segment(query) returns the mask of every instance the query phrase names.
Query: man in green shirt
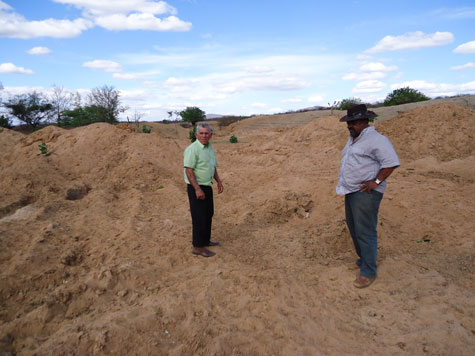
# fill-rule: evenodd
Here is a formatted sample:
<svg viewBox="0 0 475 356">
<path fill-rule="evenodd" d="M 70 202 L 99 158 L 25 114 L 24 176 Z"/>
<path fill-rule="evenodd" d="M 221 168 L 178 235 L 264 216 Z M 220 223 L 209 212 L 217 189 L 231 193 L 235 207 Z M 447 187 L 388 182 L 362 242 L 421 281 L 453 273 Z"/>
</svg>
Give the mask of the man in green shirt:
<svg viewBox="0 0 475 356">
<path fill-rule="evenodd" d="M 218 194 L 222 193 L 224 188 L 217 171 L 217 161 L 215 152 L 212 146 L 209 142 L 212 136 L 212 130 L 208 123 L 199 123 L 196 127 L 196 134 L 197 140 L 186 148 L 184 152 L 184 178 L 186 182 L 193 228 L 193 249 L 191 253 L 205 257 L 211 257 L 216 254 L 207 248 L 209 246 L 218 246 L 219 242 L 211 241 L 211 228 L 214 209 L 212 183 L 214 178 L 218 185 Z"/>
</svg>

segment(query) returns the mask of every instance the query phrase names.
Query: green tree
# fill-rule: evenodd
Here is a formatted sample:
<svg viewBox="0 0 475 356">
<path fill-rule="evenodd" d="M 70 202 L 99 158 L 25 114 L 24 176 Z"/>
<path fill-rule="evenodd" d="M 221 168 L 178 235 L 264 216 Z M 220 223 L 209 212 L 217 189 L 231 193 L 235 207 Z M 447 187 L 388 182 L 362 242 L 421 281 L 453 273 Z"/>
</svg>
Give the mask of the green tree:
<svg viewBox="0 0 475 356">
<path fill-rule="evenodd" d="M 194 127 L 195 126 L 197 122 L 204 121 L 206 118 L 205 112 L 200 109 L 197 107 L 187 107 L 186 109 L 180 112 L 179 113 L 184 122 L 190 122 L 193 126 Z"/>
<path fill-rule="evenodd" d="M 7 117 L 3 115 L 0 115 L 0 127 L 7 128 L 9 129 L 12 128 L 12 124 L 11 120 Z"/>
<path fill-rule="evenodd" d="M 335 104 L 335 107 L 339 110 L 347 110 L 350 106 L 358 104 L 362 104 L 362 100 L 359 98 L 345 98 L 347 99 L 343 99 Z"/>
<path fill-rule="evenodd" d="M 395 90 L 389 94 L 387 96 L 384 102 L 384 106 L 390 106 L 403 104 L 430 100 L 430 98 L 425 95 L 417 90 L 413 89 L 409 87 L 400 88 Z"/>
<path fill-rule="evenodd" d="M 101 122 L 114 123 L 118 122 L 118 115 L 123 112 L 127 110 L 127 107 L 121 106 L 119 96 L 119 91 L 116 90 L 111 86 L 104 85 L 103 87 L 99 87 L 91 90 L 89 97 L 89 107 L 97 107 L 96 114 L 99 117 L 96 117 L 96 121 Z"/>
<path fill-rule="evenodd" d="M 28 93 L 14 96 L 2 105 L 9 110 L 11 115 L 35 129 L 40 123 L 50 121 L 54 114 L 53 105 L 40 93 L 35 91 Z"/>
</svg>

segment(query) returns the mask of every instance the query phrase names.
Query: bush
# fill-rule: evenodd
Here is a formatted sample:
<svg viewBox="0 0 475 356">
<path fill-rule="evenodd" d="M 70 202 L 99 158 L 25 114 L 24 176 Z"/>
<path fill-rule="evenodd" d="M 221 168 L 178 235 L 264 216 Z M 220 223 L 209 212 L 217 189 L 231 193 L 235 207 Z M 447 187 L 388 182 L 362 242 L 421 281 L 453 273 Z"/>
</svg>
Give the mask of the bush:
<svg viewBox="0 0 475 356">
<path fill-rule="evenodd" d="M 0 127 L 7 128 L 9 129 L 12 128 L 12 121 L 7 117 L 3 115 L 0 115 Z"/>
<path fill-rule="evenodd" d="M 189 132 L 189 136 L 190 140 L 192 143 L 196 141 L 196 137 L 193 127 Z"/>
<path fill-rule="evenodd" d="M 230 143 L 238 143 L 238 140 L 236 136 L 232 135 L 230 138 Z"/>
<path fill-rule="evenodd" d="M 384 102 L 384 106 L 390 106 L 403 104 L 417 102 L 430 100 L 430 98 L 418 91 L 409 87 L 400 88 L 395 90 L 389 94 L 387 96 Z"/>
<path fill-rule="evenodd" d="M 101 107 L 95 106 L 87 106 L 83 107 L 78 107 L 72 110 L 64 111 L 62 117 L 57 121 L 58 126 L 63 127 L 76 127 L 88 125 L 92 123 L 99 122 L 104 122 L 105 115 L 104 114 L 105 109 Z"/>
<path fill-rule="evenodd" d="M 47 156 L 49 156 L 48 147 L 46 143 L 44 142 L 43 142 L 39 145 L 38 146 L 42 155 Z"/>
<path fill-rule="evenodd" d="M 345 98 L 347 99 L 342 99 L 342 100 L 336 103 L 336 109 L 341 110 L 347 110 L 350 106 L 358 104 L 362 104 L 362 100 L 358 98 Z"/>
<path fill-rule="evenodd" d="M 143 133 L 151 133 L 151 128 L 149 128 L 145 125 L 143 125 L 142 130 Z"/>
</svg>

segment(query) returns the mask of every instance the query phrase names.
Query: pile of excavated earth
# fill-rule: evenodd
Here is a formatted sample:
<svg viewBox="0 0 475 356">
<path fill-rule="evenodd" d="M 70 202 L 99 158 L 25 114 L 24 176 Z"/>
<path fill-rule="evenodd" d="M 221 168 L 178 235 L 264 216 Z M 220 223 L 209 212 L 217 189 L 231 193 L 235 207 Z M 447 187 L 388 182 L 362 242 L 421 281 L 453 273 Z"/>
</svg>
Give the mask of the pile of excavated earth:
<svg viewBox="0 0 475 356">
<path fill-rule="evenodd" d="M 466 106 L 449 103 L 438 103 L 397 112 L 391 119 L 376 121 L 376 129 L 391 139 L 402 164 L 389 179 L 379 216 L 379 274 L 374 284 L 364 290 L 353 288 L 355 254 L 345 222 L 343 198 L 335 193 L 342 149 L 349 135 L 345 124 L 338 122 L 341 113 L 311 112 L 249 118 L 223 128 L 216 125 L 213 141 L 225 190 L 216 196 L 212 238 L 221 242 L 215 257 L 205 258 L 191 254 L 191 220 L 183 175 L 183 151 L 189 143 L 187 130 L 177 125 L 149 124 L 151 134 L 133 132 L 127 125 L 96 124 L 69 130 L 49 126 L 27 136 L 5 128 L 0 131 L 0 355 L 195 355 L 473 355 L 475 351 L 475 111 Z M 240 140 L 235 145 L 228 142 L 232 133 Z M 48 150 L 42 155 L 38 146 L 44 142 Z"/>
</svg>

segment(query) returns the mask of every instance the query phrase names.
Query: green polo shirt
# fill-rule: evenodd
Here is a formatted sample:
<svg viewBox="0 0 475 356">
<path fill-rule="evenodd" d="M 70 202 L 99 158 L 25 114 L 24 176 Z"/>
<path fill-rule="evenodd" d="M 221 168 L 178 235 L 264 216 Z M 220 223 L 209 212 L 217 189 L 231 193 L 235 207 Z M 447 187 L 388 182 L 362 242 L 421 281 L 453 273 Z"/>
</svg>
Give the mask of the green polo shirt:
<svg viewBox="0 0 475 356">
<path fill-rule="evenodd" d="M 187 184 L 191 184 L 190 183 L 186 175 L 186 168 L 193 168 L 195 177 L 199 185 L 211 186 L 213 181 L 215 170 L 217 163 L 216 155 L 214 149 L 210 143 L 206 146 L 205 146 L 197 140 L 187 147 L 184 152 L 184 178 Z"/>
</svg>

